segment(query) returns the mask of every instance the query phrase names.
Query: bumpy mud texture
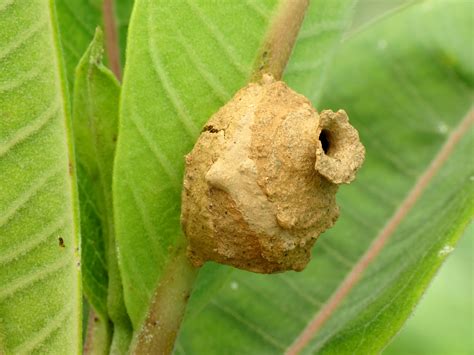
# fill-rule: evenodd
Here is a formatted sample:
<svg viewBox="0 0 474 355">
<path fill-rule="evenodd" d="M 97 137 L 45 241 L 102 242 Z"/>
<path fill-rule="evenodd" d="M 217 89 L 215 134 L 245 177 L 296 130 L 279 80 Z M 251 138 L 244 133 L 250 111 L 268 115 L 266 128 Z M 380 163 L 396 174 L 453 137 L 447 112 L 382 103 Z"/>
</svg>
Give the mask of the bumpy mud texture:
<svg viewBox="0 0 474 355">
<path fill-rule="evenodd" d="M 339 214 L 335 196 L 339 184 L 351 182 L 363 161 L 365 152 L 357 132 L 349 123 L 345 111 L 324 111 L 319 115 L 307 99 L 288 88 L 285 83 L 266 76 L 261 83 L 252 83 L 241 90 L 209 120 L 191 153 L 186 156 L 186 168 L 182 201 L 182 225 L 189 242 L 188 255 L 194 265 L 199 266 L 209 260 L 260 273 L 270 273 L 288 270 L 302 270 L 310 260 L 312 246 L 319 235 L 334 224 Z"/>
</svg>

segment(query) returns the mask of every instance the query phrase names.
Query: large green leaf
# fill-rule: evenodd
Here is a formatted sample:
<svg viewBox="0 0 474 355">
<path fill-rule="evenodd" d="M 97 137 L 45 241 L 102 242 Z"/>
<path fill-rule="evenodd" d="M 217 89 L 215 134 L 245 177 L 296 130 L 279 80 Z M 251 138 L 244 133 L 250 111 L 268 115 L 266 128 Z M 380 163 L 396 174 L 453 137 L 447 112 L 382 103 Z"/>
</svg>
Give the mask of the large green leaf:
<svg viewBox="0 0 474 355">
<path fill-rule="evenodd" d="M 397 225 L 388 242 L 364 272 L 361 279 L 351 284 L 351 292 L 329 312 L 330 316 L 306 345 L 303 353 L 378 353 L 395 334 L 412 311 L 439 266 L 452 249 L 473 212 L 472 166 L 471 161 L 474 133 L 467 114 L 473 104 L 474 64 L 473 52 L 466 44 L 472 39 L 473 4 L 465 1 L 427 1 L 422 4 L 412 6 L 354 35 L 336 54 L 336 59 L 316 104 L 318 108 L 346 109 L 353 124 L 359 129 L 367 150 L 366 161 L 355 183 L 341 189 L 338 199 L 341 206 L 341 216 L 335 227 L 322 236 L 314 248 L 313 260 L 303 272 L 269 276 L 234 271 L 227 283 L 198 316 L 185 320 L 177 348 L 178 353 L 195 353 L 206 349 L 207 354 L 219 354 L 224 348 L 227 354 L 253 353 L 264 354 L 282 353 L 293 344 L 338 288 L 364 254 L 377 252 L 372 243 L 413 188 L 423 173 L 429 183 L 414 205 Z M 429 174 L 433 171 L 430 161 L 448 152 L 447 160 L 432 178 Z M 310 79 L 302 79 L 301 83 L 292 79 L 293 88 L 305 92 Z M 313 75 L 311 70 L 306 70 L 307 77 Z"/>
<path fill-rule="evenodd" d="M 215 6 L 215 2 L 161 1 L 138 0 L 135 4 L 130 30 L 127 63 L 121 105 L 121 120 L 114 181 L 114 197 L 120 258 L 127 307 L 133 322 L 137 326 L 147 310 L 150 298 L 169 255 L 170 248 L 182 240 L 179 221 L 181 185 L 184 163 L 184 155 L 190 151 L 204 122 L 241 87 L 249 80 L 255 67 L 260 50 L 272 21 L 279 14 L 277 1 L 229 1 Z M 228 270 L 210 265 L 202 269 L 196 293 L 191 302 L 195 309 L 203 307 L 207 299 L 228 274 Z M 324 15 L 317 15 L 313 7 L 310 12 L 317 23 L 328 19 L 340 22 L 341 13 L 345 14 L 352 2 L 335 0 Z M 332 36 L 321 47 L 329 50 L 337 36 Z M 302 49 L 302 58 L 308 52 Z"/>
<path fill-rule="evenodd" d="M 71 145 L 69 107 L 65 75 L 63 69 L 53 1 L 36 0 L 24 1 L 2 0 L 0 4 L 0 174 L 2 178 L 0 193 L 0 353 L 12 354 L 35 353 L 79 353 L 81 346 L 81 303 L 78 211 L 77 211 L 74 162 Z"/>
<path fill-rule="evenodd" d="M 118 108 L 120 87 L 112 72 L 102 64 L 103 49 L 102 32 L 97 30 L 94 39 L 77 67 L 74 88 L 74 108 L 73 113 L 74 133 L 78 171 L 83 256 L 82 261 L 84 291 L 88 300 L 98 314 L 103 325 L 108 329 L 109 317 L 114 322 L 114 341 L 127 344 L 131 337 L 130 331 L 131 326 L 123 303 L 122 288 L 117 262 L 112 205 L 112 173 L 118 125 Z"/>
<path fill-rule="evenodd" d="M 190 151 L 203 123 L 215 111 L 244 83 L 251 73 L 258 49 L 275 4 L 270 1 L 257 5 L 230 2 L 223 6 L 215 6 L 210 2 L 199 3 L 188 1 L 159 1 L 137 0 L 130 25 L 128 55 L 121 102 L 121 115 L 114 180 L 114 205 L 126 304 L 134 325 L 138 326 L 148 307 L 150 298 L 168 257 L 169 247 L 174 245 L 182 239 L 179 222 L 181 185 L 184 163 L 184 155 Z M 244 38 L 239 34 L 247 30 L 251 35 Z M 235 21 L 230 21 L 229 14 L 235 15 Z"/>
<path fill-rule="evenodd" d="M 290 87 L 294 88 L 314 102 L 319 99 L 326 72 L 327 67 L 333 56 L 333 53 L 340 41 L 342 35 L 348 27 L 353 11 L 354 1 L 346 0 L 329 1 L 323 0 L 312 0 L 311 5 L 308 10 L 297 40 L 296 44 L 285 72 L 284 79 Z"/>
</svg>

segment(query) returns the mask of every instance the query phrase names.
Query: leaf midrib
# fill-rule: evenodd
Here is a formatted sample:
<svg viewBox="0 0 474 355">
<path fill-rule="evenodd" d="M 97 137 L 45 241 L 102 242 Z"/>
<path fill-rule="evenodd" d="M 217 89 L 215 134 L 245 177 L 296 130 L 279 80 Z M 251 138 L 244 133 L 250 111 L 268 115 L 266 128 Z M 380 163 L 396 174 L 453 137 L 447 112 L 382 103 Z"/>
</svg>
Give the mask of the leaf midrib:
<svg viewBox="0 0 474 355">
<path fill-rule="evenodd" d="M 406 2 L 399 5 L 375 17 L 366 23 L 362 25 L 354 30 L 348 31 L 342 39 L 343 43 L 349 40 L 360 33 L 363 32 L 374 25 L 380 22 L 388 17 L 393 16 L 411 6 L 412 6 L 424 0 L 407 0 Z"/>
</svg>

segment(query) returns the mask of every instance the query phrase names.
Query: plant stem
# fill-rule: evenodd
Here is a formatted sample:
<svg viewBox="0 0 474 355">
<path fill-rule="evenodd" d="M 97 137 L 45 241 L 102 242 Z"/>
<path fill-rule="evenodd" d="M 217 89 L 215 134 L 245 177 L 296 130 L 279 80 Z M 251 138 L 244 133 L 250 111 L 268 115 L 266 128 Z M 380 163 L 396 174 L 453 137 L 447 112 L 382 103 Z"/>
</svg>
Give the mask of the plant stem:
<svg viewBox="0 0 474 355">
<path fill-rule="evenodd" d="M 123 297 L 123 288 L 118 266 L 118 262 L 116 252 L 116 246 L 114 236 L 111 235 L 107 264 L 108 264 L 109 279 L 108 290 L 107 305 L 109 317 L 113 323 L 113 332 L 112 341 L 110 349 L 110 354 L 125 354 L 130 344 L 133 331 L 130 319 L 128 317 Z"/>
<path fill-rule="evenodd" d="M 275 79 L 280 80 L 288 61 L 292 51 L 300 28 L 304 18 L 305 13 L 309 4 L 309 0 L 282 0 L 277 12 L 271 24 L 270 29 L 267 34 L 256 62 L 251 81 L 255 82 L 260 80 L 263 74 L 270 73 Z"/>
<path fill-rule="evenodd" d="M 190 263 L 186 255 L 186 249 L 182 246 L 168 262 L 151 302 L 149 312 L 140 330 L 136 335 L 132 342 L 131 349 L 131 354 L 171 354 L 190 295 L 196 278 L 198 273 L 198 269 L 194 268 Z"/>
<path fill-rule="evenodd" d="M 109 335 L 110 331 L 108 321 L 101 318 L 91 309 L 89 313 L 87 324 L 87 332 L 84 347 L 83 353 L 86 355 L 100 355 L 107 354 L 109 346 L 110 340 Z"/>
<path fill-rule="evenodd" d="M 105 44 L 108 59 L 110 67 L 112 71 L 115 75 L 118 80 L 121 81 L 121 75 L 120 52 L 118 42 L 118 37 L 116 23 L 115 19 L 114 4 L 114 0 L 104 0 L 103 5 L 103 20 L 104 24 Z"/>
</svg>

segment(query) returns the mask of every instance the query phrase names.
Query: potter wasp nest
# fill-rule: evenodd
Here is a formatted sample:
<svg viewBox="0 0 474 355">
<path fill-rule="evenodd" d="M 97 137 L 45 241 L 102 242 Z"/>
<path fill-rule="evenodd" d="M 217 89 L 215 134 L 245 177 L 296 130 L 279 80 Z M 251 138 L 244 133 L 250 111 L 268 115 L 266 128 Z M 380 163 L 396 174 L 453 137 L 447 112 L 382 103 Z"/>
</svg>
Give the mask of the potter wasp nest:
<svg viewBox="0 0 474 355">
<path fill-rule="evenodd" d="M 260 83 L 251 83 L 242 89 L 208 121 L 192 151 L 186 157 L 186 167 L 182 200 L 182 226 L 189 243 L 187 256 L 196 267 L 207 261 L 214 261 L 254 272 L 270 273 L 288 270 L 302 270 L 310 260 L 312 246 L 319 235 L 334 224 L 339 214 L 335 197 L 339 184 L 351 182 L 364 159 L 365 150 L 359 139 L 357 131 L 349 124 L 347 114 L 342 110 L 317 112 L 306 98 L 290 89 L 284 82 L 274 80 L 271 76 L 265 76 Z"/>
</svg>

